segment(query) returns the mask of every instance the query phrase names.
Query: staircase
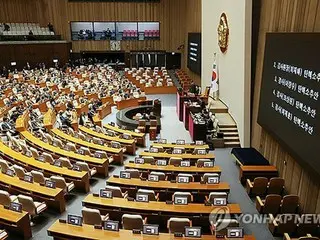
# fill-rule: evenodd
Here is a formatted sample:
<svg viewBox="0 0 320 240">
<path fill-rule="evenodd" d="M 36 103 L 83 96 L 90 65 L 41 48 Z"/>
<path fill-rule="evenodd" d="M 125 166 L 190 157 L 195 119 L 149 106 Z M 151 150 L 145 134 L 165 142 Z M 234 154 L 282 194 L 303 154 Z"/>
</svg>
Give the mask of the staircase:
<svg viewBox="0 0 320 240">
<path fill-rule="evenodd" d="M 224 142 L 225 148 L 241 147 L 240 142 L 237 126 L 235 122 L 231 116 L 228 112 L 228 108 L 220 101 L 215 101 L 211 100 L 213 101 L 212 107 L 209 108 L 215 113 L 216 118 L 219 120 L 219 124 L 220 132 L 224 134 Z"/>
</svg>

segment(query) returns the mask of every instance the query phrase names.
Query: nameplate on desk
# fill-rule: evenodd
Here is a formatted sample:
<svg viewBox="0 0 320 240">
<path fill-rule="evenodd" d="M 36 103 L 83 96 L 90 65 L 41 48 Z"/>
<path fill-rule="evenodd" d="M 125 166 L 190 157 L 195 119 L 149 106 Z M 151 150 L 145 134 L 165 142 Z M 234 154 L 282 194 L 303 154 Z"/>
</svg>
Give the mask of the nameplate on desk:
<svg viewBox="0 0 320 240">
<path fill-rule="evenodd" d="M 56 183 L 54 181 L 46 180 L 45 181 L 45 186 L 49 188 L 55 189 L 56 187 Z"/>
<path fill-rule="evenodd" d="M 214 165 L 215 164 L 211 161 L 208 161 L 204 162 L 203 166 L 206 168 L 212 168 Z"/>
<path fill-rule="evenodd" d="M 66 223 L 68 222 L 64 219 L 59 219 L 59 223 Z"/>
<path fill-rule="evenodd" d="M 172 154 L 182 154 L 183 152 L 183 150 L 181 149 L 173 149 Z"/>
<path fill-rule="evenodd" d="M 114 221 L 108 220 L 103 222 L 103 226 L 104 230 L 113 231 L 119 231 L 119 221 Z"/>
<path fill-rule="evenodd" d="M 131 176 L 130 172 L 122 171 L 120 171 L 120 178 L 126 179 L 130 179 L 131 177 Z"/>
<path fill-rule="evenodd" d="M 25 182 L 33 183 L 33 176 L 27 175 L 25 175 L 23 179 Z"/>
<path fill-rule="evenodd" d="M 159 182 L 159 176 L 158 175 L 154 175 L 150 174 L 148 177 L 148 181 L 155 182 Z"/>
<path fill-rule="evenodd" d="M 139 202 L 149 202 L 149 198 L 148 194 L 141 193 L 137 193 L 136 196 L 136 201 Z"/>
<path fill-rule="evenodd" d="M 165 160 L 157 160 L 157 165 L 160 166 L 166 166 L 167 165 L 167 161 Z"/>
<path fill-rule="evenodd" d="M 180 166 L 183 167 L 190 167 L 190 161 L 181 161 Z"/>
<path fill-rule="evenodd" d="M 72 168 L 72 170 L 77 171 L 81 171 L 81 167 L 79 165 L 75 164 L 74 164 Z"/>
<path fill-rule="evenodd" d="M 20 203 L 15 202 L 11 202 L 9 208 L 10 210 L 21 213 L 22 211 L 22 204 Z"/>
<path fill-rule="evenodd" d="M 174 237 L 181 237 L 182 238 L 183 237 L 183 233 L 175 232 L 174 235 Z"/>
<path fill-rule="evenodd" d="M 133 229 L 132 232 L 134 234 L 141 234 L 141 230 L 139 229 Z"/>
<path fill-rule="evenodd" d="M 177 140 L 176 143 L 178 145 L 184 145 L 185 144 L 185 140 Z"/>
<path fill-rule="evenodd" d="M 156 225 L 146 224 L 144 225 L 143 226 L 143 234 L 150 235 L 159 235 L 159 225 Z"/>
<path fill-rule="evenodd" d="M 137 164 L 144 164 L 144 159 L 142 158 L 137 158 L 139 157 L 135 158 L 134 163 Z"/>
<path fill-rule="evenodd" d="M 10 169 L 6 169 L 8 170 L 4 173 L 7 175 L 12 177 L 16 175 L 15 174 L 14 170 Z"/>
<path fill-rule="evenodd" d="M 94 229 L 102 229 L 102 226 L 100 225 L 94 225 Z"/>
<path fill-rule="evenodd" d="M 62 162 L 58 160 L 56 160 L 53 165 L 58 167 L 62 167 Z"/>
<path fill-rule="evenodd" d="M 109 125 L 112 125 L 110 126 L 115 127 L 115 123 L 114 122 L 110 122 Z"/>
<path fill-rule="evenodd" d="M 195 143 L 195 145 L 204 145 L 204 142 L 201 140 L 197 140 Z"/>
<path fill-rule="evenodd" d="M 151 147 L 149 151 L 151 153 L 158 153 L 159 151 L 159 149 L 157 148 Z"/>
<path fill-rule="evenodd" d="M 82 226 L 83 218 L 81 216 L 73 215 L 69 214 L 67 218 L 67 223 L 71 225 L 80 226 Z"/>
<path fill-rule="evenodd" d="M 160 139 L 159 138 L 158 143 L 162 144 L 166 144 L 167 143 L 167 139 Z"/>
<path fill-rule="evenodd" d="M 185 227 L 185 237 L 190 238 L 201 238 L 201 227 Z"/>
<path fill-rule="evenodd" d="M 206 155 L 206 150 L 204 149 L 197 149 L 196 152 L 196 154 L 201 155 Z"/>
</svg>

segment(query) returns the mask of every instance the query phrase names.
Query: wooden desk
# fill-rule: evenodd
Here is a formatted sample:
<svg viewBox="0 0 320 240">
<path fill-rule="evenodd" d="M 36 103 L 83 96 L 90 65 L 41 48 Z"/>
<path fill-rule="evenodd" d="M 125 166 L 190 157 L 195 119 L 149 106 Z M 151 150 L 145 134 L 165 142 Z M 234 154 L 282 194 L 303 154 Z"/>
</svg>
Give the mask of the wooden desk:
<svg viewBox="0 0 320 240">
<path fill-rule="evenodd" d="M 240 171 L 239 176 L 241 183 L 245 184 L 244 183 L 246 182 L 246 179 L 254 180 L 255 177 L 266 177 L 270 178 L 274 177 L 278 177 L 278 171 L 276 167 L 272 165 L 267 165 L 263 166 L 259 165 L 255 166 L 247 166 L 241 165 L 240 167 Z"/>
<path fill-rule="evenodd" d="M 96 208 L 103 210 L 104 213 L 108 210 L 120 208 L 123 212 L 126 209 L 132 211 L 136 211 L 141 213 L 145 212 L 160 212 L 163 214 L 173 214 L 177 216 L 185 214 L 192 216 L 201 214 L 208 217 L 210 213 L 211 214 L 213 210 L 218 209 L 223 209 L 226 211 L 222 214 L 228 213 L 229 214 L 241 214 L 240 205 L 238 204 L 229 204 L 226 206 L 206 206 L 203 204 L 199 204 L 191 203 L 187 205 L 182 205 L 166 204 L 166 202 L 156 202 L 158 201 L 142 202 L 129 201 L 124 198 L 114 198 L 110 199 L 106 198 L 94 197 L 93 194 L 89 194 L 83 201 L 83 205 L 86 206 Z"/>
<path fill-rule="evenodd" d="M 29 213 L 25 212 L 20 213 L 5 209 L 1 204 L 0 207 L 0 226 L 3 226 L 6 230 L 15 232 L 16 233 L 24 237 L 24 239 L 28 239 L 32 237 L 32 233 L 30 224 Z"/>
<path fill-rule="evenodd" d="M 89 179 L 89 173 L 84 171 L 80 172 L 65 168 L 61 168 L 47 163 L 35 160 L 33 157 L 28 157 L 20 153 L 13 150 L 1 142 L 0 143 L 0 154 L 16 164 L 21 165 L 28 171 L 35 170 L 43 170 L 44 176 L 49 177 L 55 175 L 61 176 L 65 178 L 67 182 L 72 181 L 74 182 L 76 188 L 84 190 L 85 192 L 89 192 L 90 188 Z"/>
<path fill-rule="evenodd" d="M 194 150 L 196 148 L 202 148 L 207 150 L 209 149 L 209 145 L 205 144 L 206 145 L 202 145 L 188 144 L 180 145 L 172 143 L 163 144 L 161 143 L 152 143 L 151 146 L 158 147 L 163 147 L 165 149 L 173 149 L 175 147 L 182 147 L 186 149 L 187 150 Z"/>
<path fill-rule="evenodd" d="M 107 185 L 118 186 L 124 190 L 129 192 L 129 196 L 135 198 L 136 193 L 138 189 L 149 189 L 153 190 L 157 193 L 159 193 L 160 200 L 163 201 L 171 199 L 174 192 L 181 191 L 185 191 L 190 192 L 193 194 L 195 202 L 199 202 L 203 203 L 206 195 L 208 196 L 211 192 L 221 191 L 224 192 L 230 192 L 230 187 L 228 183 L 224 182 L 217 184 L 200 184 L 200 182 L 180 183 L 172 183 L 169 181 L 162 181 L 156 182 L 144 181 L 135 178 L 129 179 L 116 178 L 112 176 L 107 181 Z"/>
<path fill-rule="evenodd" d="M 129 134 L 133 137 L 137 139 L 137 144 L 144 147 L 146 146 L 145 139 L 145 133 L 137 133 L 133 131 L 127 130 L 122 129 L 118 127 L 109 125 L 110 124 L 106 124 L 102 126 L 105 127 L 105 128 L 116 132 L 120 134 Z"/>
<path fill-rule="evenodd" d="M 51 130 L 53 127 L 56 121 L 56 116 L 55 112 L 51 109 L 50 109 L 44 114 L 43 121 L 44 127 L 49 130 Z"/>
<path fill-rule="evenodd" d="M 7 190 L 12 194 L 20 194 L 29 195 L 35 200 L 45 201 L 47 205 L 57 210 L 61 213 L 65 211 L 66 207 L 66 202 L 65 202 L 63 189 L 57 188 L 56 189 L 48 188 L 37 183 L 31 183 L 21 180 L 17 177 L 11 177 L 5 174 L 0 173 L 0 186 Z"/>
<path fill-rule="evenodd" d="M 152 87 L 146 87 L 144 88 L 145 94 L 149 95 L 150 94 L 175 94 L 177 93 L 177 89 L 176 86 L 162 86 L 156 87 L 158 86 L 154 86 Z"/>
<path fill-rule="evenodd" d="M 24 131 L 20 133 L 29 143 L 35 146 L 35 147 L 45 151 L 49 151 L 50 153 L 69 158 L 72 162 L 80 161 L 88 163 L 88 164 L 92 169 L 92 167 L 96 167 L 98 173 L 104 176 L 108 176 L 108 169 L 109 165 L 113 160 L 112 158 L 110 159 L 105 158 L 103 159 L 83 155 L 70 151 L 65 150 L 58 147 L 56 147 L 45 142 L 36 137 L 29 132 L 28 131 Z"/>
<path fill-rule="evenodd" d="M 81 117 L 80 116 L 82 112 L 88 113 L 89 110 L 88 105 L 89 104 L 83 104 L 85 103 L 81 104 L 80 105 L 76 107 L 77 117 Z"/>
<path fill-rule="evenodd" d="M 213 160 L 215 157 L 216 156 L 212 153 L 206 154 L 207 155 L 190 154 L 184 153 L 186 154 L 171 154 L 163 152 L 156 153 L 148 152 L 140 152 L 139 155 L 140 157 L 147 156 L 151 156 L 155 158 L 156 159 L 169 159 L 172 157 L 183 158 L 181 159 L 188 160 L 186 159 L 195 161 L 199 159 L 209 159 Z"/>
<path fill-rule="evenodd" d="M 16 123 L 16 130 L 19 132 L 27 130 L 28 126 L 29 116 L 29 112 L 28 110 L 26 111 L 21 115 L 17 118 Z"/>
<path fill-rule="evenodd" d="M 217 173 L 221 174 L 221 169 L 219 166 L 215 166 L 211 168 L 203 168 L 205 167 L 200 168 L 195 166 L 185 167 L 177 167 L 173 165 L 161 166 L 154 165 L 146 163 L 142 164 L 139 164 L 131 163 L 130 162 L 125 164 L 125 168 L 130 168 L 137 169 L 145 171 L 158 171 L 165 172 L 184 173 L 193 173 L 197 174 L 212 173 Z"/>
<path fill-rule="evenodd" d="M 97 111 L 100 118 L 100 119 L 104 119 L 107 115 L 111 114 L 111 104 L 110 102 L 106 102 L 108 103 L 104 103 L 101 107 L 99 107 Z"/>
<path fill-rule="evenodd" d="M 56 240 L 75 239 L 75 238 L 79 239 L 102 240 L 108 239 L 109 240 L 143 240 L 186 240 L 191 238 L 181 237 L 177 238 L 172 235 L 174 234 L 161 233 L 157 236 L 137 234 L 133 234 L 131 230 L 127 230 L 121 229 L 117 232 L 108 231 L 96 229 L 91 225 L 83 224 L 81 227 L 67 224 L 65 223 L 60 223 L 58 219 L 48 230 L 48 235 L 53 237 Z M 202 235 L 201 239 L 206 240 L 218 240 L 214 236 L 210 235 Z M 254 236 L 250 235 L 246 235 L 242 240 L 255 240 Z"/>
<path fill-rule="evenodd" d="M 133 139 L 128 140 L 121 138 L 117 136 L 116 137 L 112 137 L 102 133 L 99 133 L 93 130 L 83 126 L 80 126 L 79 129 L 87 134 L 88 134 L 95 137 L 106 140 L 110 142 L 112 141 L 116 141 L 124 145 L 125 145 L 126 149 L 127 152 L 133 155 L 135 155 L 136 152 L 136 148 L 135 144 L 137 142 Z"/>
<path fill-rule="evenodd" d="M 114 161 L 122 165 L 123 163 L 123 150 L 121 149 L 113 148 L 96 144 L 79 139 L 71 136 L 65 133 L 58 129 L 52 129 L 52 131 L 55 135 L 64 140 L 75 143 L 75 144 L 87 147 L 90 149 L 102 151 L 104 151 L 110 154 L 112 154 Z"/>
<path fill-rule="evenodd" d="M 146 100 L 146 97 L 142 97 L 138 98 L 135 98 L 124 100 L 117 102 L 116 103 L 117 109 L 120 110 L 130 107 L 139 106 L 139 100 Z"/>
</svg>

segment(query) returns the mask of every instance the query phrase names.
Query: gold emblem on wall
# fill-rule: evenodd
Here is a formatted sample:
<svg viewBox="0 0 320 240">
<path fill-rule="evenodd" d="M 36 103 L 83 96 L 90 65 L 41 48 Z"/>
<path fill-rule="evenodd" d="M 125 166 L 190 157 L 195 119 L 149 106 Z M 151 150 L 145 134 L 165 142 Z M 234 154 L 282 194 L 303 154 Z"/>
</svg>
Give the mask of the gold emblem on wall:
<svg viewBox="0 0 320 240">
<path fill-rule="evenodd" d="M 227 51 L 229 38 L 229 28 L 226 14 L 224 13 L 222 13 L 218 27 L 218 44 L 222 53 L 224 53 Z"/>
</svg>

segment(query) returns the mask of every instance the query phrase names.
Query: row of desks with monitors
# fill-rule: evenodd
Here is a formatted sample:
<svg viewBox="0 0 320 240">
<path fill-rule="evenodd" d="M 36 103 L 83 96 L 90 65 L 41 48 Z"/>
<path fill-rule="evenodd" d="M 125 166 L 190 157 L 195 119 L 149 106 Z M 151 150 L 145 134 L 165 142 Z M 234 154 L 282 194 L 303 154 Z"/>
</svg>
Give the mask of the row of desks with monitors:
<svg viewBox="0 0 320 240">
<path fill-rule="evenodd" d="M 56 240 L 75 239 L 85 239 L 106 240 L 104 239 L 113 240 L 132 240 L 130 239 L 139 240 L 191 240 L 187 237 L 176 237 L 172 234 L 165 233 L 161 233 L 158 235 L 146 235 L 141 233 L 137 234 L 133 233 L 133 231 L 120 229 L 119 231 L 108 231 L 101 229 L 95 229 L 92 225 L 88 225 L 84 224 L 81 226 L 76 226 L 65 223 L 61 223 L 58 219 L 48 230 L 48 234 Z M 211 235 L 203 235 L 200 239 L 207 240 L 217 240 L 217 238 Z M 255 240 L 255 238 L 251 235 L 246 235 L 242 240 Z"/>
<path fill-rule="evenodd" d="M 184 160 L 189 160 L 193 162 L 195 162 L 199 159 L 208 159 L 213 160 L 215 159 L 215 155 L 213 153 L 201 154 L 192 154 L 186 153 L 180 154 L 176 154 L 164 152 L 150 152 L 144 151 L 146 152 L 140 152 L 139 155 L 141 157 L 153 157 L 156 159 L 164 159 L 177 158 L 181 158 Z"/>
</svg>

